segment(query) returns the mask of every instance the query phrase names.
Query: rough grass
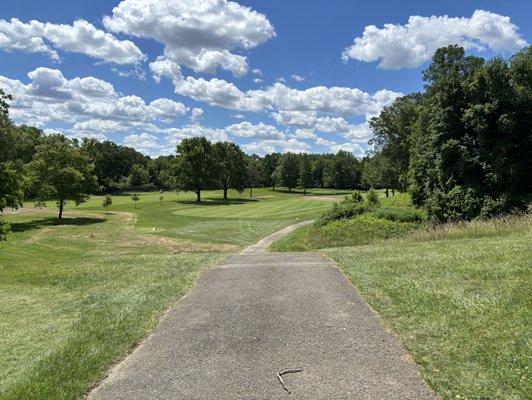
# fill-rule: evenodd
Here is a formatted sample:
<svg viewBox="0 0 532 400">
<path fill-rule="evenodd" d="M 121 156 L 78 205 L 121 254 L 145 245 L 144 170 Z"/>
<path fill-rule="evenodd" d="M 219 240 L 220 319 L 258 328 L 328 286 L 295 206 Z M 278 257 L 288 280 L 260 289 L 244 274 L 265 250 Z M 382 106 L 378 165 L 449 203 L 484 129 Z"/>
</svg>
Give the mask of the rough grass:
<svg viewBox="0 0 532 400">
<path fill-rule="evenodd" d="M 409 196 L 403 193 L 385 198 L 381 191 L 380 206 L 374 209 L 368 209 L 366 204 L 348 203 L 328 210 L 321 216 L 317 224 L 302 227 L 290 235 L 273 244 L 271 248 L 274 251 L 310 251 L 330 247 L 337 247 L 369 244 L 379 240 L 400 237 L 423 226 L 423 222 L 426 218 L 425 212 L 412 207 Z M 354 216 L 340 218 L 344 214 Z M 342 209 L 343 207 L 348 209 L 345 214 Z M 335 217 L 327 222 L 329 216 Z M 354 210 L 349 210 L 352 205 Z"/>
<path fill-rule="evenodd" d="M 240 199 L 227 202 L 220 201 L 221 192 L 207 192 L 201 205 L 193 204 L 191 194 L 162 193 L 164 199 L 162 207 L 159 202 L 160 193 L 142 193 L 136 209 L 129 196 L 114 196 L 108 215 L 101 205 L 103 198 L 95 197 L 78 208 L 68 207 L 65 220 L 58 222 L 54 209 L 7 216 L 13 231 L 5 243 L 0 244 L 0 400 L 40 399 L 73 399 L 82 396 L 115 359 L 123 355 L 155 325 L 163 310 L 182 296 L 194 281 L 201 269 L 213 264 L 221 257 L 298 220 L 314 218 L 333 203 L 324 200 L 308 201 L 302 195 L 253 190 L 257 201 L 248 201 L 244 193 Z"/>
<path fill-rule="evenodd" d="M 445 399 L 529 399 L 532 388 L 531 348 L 532 344 L 532 293 L 530 283 L 532 279 L 532 217 L 522 215 L 488 221 L 456 224 L 434 229 L 419 230 L 403 238 L 385 241 L 365 246 L 324 249 L 326 255 L 336 260 L 364 297 L 381 316 L 385 324 L 393 330 L 421 368 L 424 378 Z"/>
</svg>

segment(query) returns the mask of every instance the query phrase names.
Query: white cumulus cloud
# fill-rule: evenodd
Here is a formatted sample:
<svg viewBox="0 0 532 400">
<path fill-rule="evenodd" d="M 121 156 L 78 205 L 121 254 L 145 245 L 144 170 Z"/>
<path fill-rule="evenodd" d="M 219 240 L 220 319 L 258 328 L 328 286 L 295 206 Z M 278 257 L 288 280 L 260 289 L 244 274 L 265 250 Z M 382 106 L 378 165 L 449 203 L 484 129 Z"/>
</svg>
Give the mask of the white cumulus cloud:
<svg viewBox="0 0 532 400">
<path fill-rule="evenodd" d="M 25 23 L 13 17 L 10 21 L 0 19 L 0 48 L 10 52 L 17 51 L 48 54 L 52 59 L 59 60 L 58 49 L 65 51 L 85 54 L 91 57 L 105 61 L 120 64 L 132 64 L 144 60 L 145 56 L 137 46 L 129 40 L 118 40 L 111 34 L 98 29 L 90 23 L 84 20 L 76 20 L 72 25 L 62 24 L 44 23 L 34 20 Z"/>
<path fill-rule="evenodd" d="M 177 65 L 184 65 L 198 72 L 215 72 L 217 68 L 227 70 L 238 76 L 245 74 L 249 68 L 246 56 L 233 52 L 240 49 L 246 50 L 257 46 L 275 36 L 275 30 L 265 15 L 259 13 L 250 8 L 232 1 L 220 0 L 188 0 L 172 1 L 150 0 L 123 0 L 113 9 L 112 14 L 103 18 L 103 24 L 109 31 L 124 33 L 137 37 L 154 39 L 164 45 L 164 56 L 159 60 L 166 60 Z"/>
<path fill-rule="evenodd" d="M 500 52 L 516 52 L 527 45 L 526 41 L 519 35 L 517 26 L 511 22 L 509 17 L 482 10 L 476 10 L 470 18 L 464 17 L 433 16 L 429 17 L 417 16 L 410 16 L 407 25 L 391 24 L 385 24 L 383 28 L 379 28 L 373 25 L 366 26 L 362 36 L 355 38 L 354 43 L 343 51 L 342 57 L 344 61 L 351 59 L 367 62 L 379 61 L 379 67 L 386 69 L 415 68 L 431 58 L 437 48 L 452 44 L 457 44 L 467 49 L 485 50 L 487 48 Z"/>
</svg>

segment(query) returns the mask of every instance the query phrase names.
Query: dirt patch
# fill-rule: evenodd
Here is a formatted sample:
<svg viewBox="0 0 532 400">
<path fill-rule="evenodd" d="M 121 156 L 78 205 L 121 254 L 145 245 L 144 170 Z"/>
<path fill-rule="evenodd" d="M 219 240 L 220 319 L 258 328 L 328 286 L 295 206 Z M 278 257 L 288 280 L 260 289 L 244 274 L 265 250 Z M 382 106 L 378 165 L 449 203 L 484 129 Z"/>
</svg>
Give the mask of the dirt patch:
<svg viewBox="0 0 532 400">
<path fill-rule="evenodd" d="M 9 215 L 30 214 L 36 213 L 47 212 L 51 211 L 50 209 L 46 208 L 41 209 L 37 208 L 27 208 L 24 207 L 16 209 L 10 208 L 5 208 L 2 214 Z"/>
</svg>

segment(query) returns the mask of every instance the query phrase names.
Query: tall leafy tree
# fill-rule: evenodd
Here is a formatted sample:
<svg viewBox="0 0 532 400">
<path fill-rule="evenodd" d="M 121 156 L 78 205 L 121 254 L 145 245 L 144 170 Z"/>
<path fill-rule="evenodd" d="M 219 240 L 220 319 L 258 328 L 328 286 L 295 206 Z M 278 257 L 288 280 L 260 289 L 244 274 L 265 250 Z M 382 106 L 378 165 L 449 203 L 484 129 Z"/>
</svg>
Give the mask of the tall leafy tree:
<svg viewBox="0 0 532 400">
<path fill-rule="evenodd" d="M 19 169 L 15 164 L 13 155 L 11 153 L 15 137 L 13 133 L 14 127 L 9 118 L 9 102 L 12 96 L 6 95 L 0 88 L 0 213 L 7 207 L 17 208 L 21 205 L 23 196 L 23 177 Z M 9 226 L 0 215 L 0 240 L 5 240 Z"/>
<path fill-rule="evenodd" d="M 324 170 L 327 162 L 326 155 L 321 155 L 316 158 L 312 164 L 312 175 L 313 185 L 316 187 L 324 188 Z"/>
<path fill-rule="evenodd" d="M 264 177 L 263 182 L 264 186 L 271 186 L 273 191 L 275 191 L 276 179 L 277 181 L 275 172 L 280 159 L 281 155 L 277 153 L 271 153 L 273 154 L 268 154 L 263 157 L 261 161 L 262 165 L 263 177 Z"/>
<path fill-rule="evenodd" d="M 299 185 L 304 191 L 305 196 L 307 189 L 313 187 L 312 164 L 309 156 L 304 153 L 301 157 L 299 172 L 299 182 L 298 180 Z"/>
<path fill-rule="evenodd" d="M 132 166 L 130 175 L 129 176 L 129 182 L 131 187 L 142 187 L 148 184 L 150 176 L 148 170 L 141 165 L 137 164 Z"/>
<path fill-rule="evenodd" d="M 33 160 L 30 164 L 31 178 L 35 192 L 40 200 L 56 200 L 59 208 L 59 219 L 62 218 L 65 204 L 69 201 L 74 201 L 77 206 L 86 201 L 91 193 L 97 190 L 97 179 L 94 173 L 94 166 L 86 155 L 81 152 L 74 142 L 61 135 L 55 135 L 47 136 L 45 142 L 38 146 Z"/>
<path fill-rule="evenodd" d="M 362 183 L 365 187 L 372 188 L 384 188 L 386 191 L 386 198 L 389 194 L 389 189 L 391 189 L 393 194 L 399 186 L 398 180 L 399 178 L 396 168 L 392 161 L 382 152 L 378 152 L 365 159 L 363 164 Z"/>
<path fill-rule="evenodd" d="M 384 108 L 378 117 L 371 118 L 370 126 L 375 135 L 373 139 L 370 140 L 370 144 L 374 145 L 375 150 L 383 154 L 388 162 L 388 167 L 387 174 L 394 174 L 395 176 L 388 176 L 388 181 L 387 185 L 391 185 L 391 182 L 396 182 L 400 189 L 404 191 L 407 187 L 407 178 L 409 165 L 411 144 L 410 141 L 412 128 L 418 117 L 419 104 L 422 98 L 421 94 L 417 93 L 399 98 L 390 106 Z M 378 161 L 382 165 L 382 160 Z"/>
<path fill-rule="evenodd" d="M 250 190 L 250 198 L 254 197 L 253 196 L 253 188 L 258 187 L 261 183 L 261 168 L 262 170 L 261 160 L 256 156 L 250 156 L 252 157 L 247 157 L 246 162 L 246 169 L 247 173 L 246 174 L 247 184 Z"/>
<path fill-rule="evenodd" d="M 6 207 L 17 208 L 21 206 L 23 197 L 22 182 L 22 176 L 11 162 L 4 163 L 0 163 L 0 214 Z M 0 215 L 0 240 L 5 240 L 9 227 L 9 226 Z"/>
<path fill-rule="evenodd" d="M 280 159 L 275 171 L 275 173 L 278 184 L 287 187 L 290 192 L 292 188 L 297 186 L 299 178 L 299 163 L 298 156 L 293 153 L 285 153 Z"/>
<path fill-rule="evenodd" d="M 532 74 L 532 59 L 530 47 L 525 49 L 509 60 L 498 58 L 485 62 L 482 58 L 465 56 L 463 49 L 457 46 L 449 46 L 437 50 L 429 67 L 425 72 L 426 92 L 418 110 L 418 117 L 412 131 L 409 173 L 410 188 L 415 202 L 426 206 L 433 219 L 444 220 L 470 219 L 479 216 L 487 216 L 500 213 L 522 203 L 520 199 L 531 190 L 530 176 L 532 159 L 531 150 L 532 144 L 530 78 Z"/>
<path fill-rule="evenodd" d="M 81 150 L 91 161 L 95 166 L 95 174 L 97 175 L 99 185 L 106 191 L 122 190 L 129 185 L 129 178 L 135 165 L 139 165 L 145 169 L 150 159 L 132 148 L 119 145 L 111 141 L 98 142 L 94 139 L 84 139 L 81 145 Z"/>
<path fill-rule="evenodd" d="M 324 170 L 324 180 L 325 186 L 337 189 L 352 189 L 360 186 L 362 170 L 361 164 L 351 153 L 344 151 L 340 151 L 328 161 Z"/>
<path fill-rule="evenodd" d="M 218 176 L 223 192 L 224 201 L 228 199 L 228 189 L 233 188 L 239 192 L 243 191 L 246 185 L 247 177 L 247 166 L 244 153 L 237 144 L 229 142 L 218 142 L 213 145 L 213 150 Z"/>
<path fill-rule="evenodd" d="M 213 151 L 211 142 L 204 137 L 196 137 L 194 138 L 186 138 L 177 146 L 178 158 L 178 166 L 177 170 L 179 189 L 187 191 L 195 191 L 197 203 L 201 201 L 201 191 L 217 185 L 218 172 Z"/>
</svg>

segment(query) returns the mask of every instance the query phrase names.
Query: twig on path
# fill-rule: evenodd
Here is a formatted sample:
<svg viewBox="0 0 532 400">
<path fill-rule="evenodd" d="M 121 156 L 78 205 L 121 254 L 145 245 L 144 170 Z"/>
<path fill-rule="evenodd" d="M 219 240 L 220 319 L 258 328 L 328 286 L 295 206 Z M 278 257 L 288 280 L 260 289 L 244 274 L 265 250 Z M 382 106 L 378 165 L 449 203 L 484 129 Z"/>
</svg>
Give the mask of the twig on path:
<svg viewBox="0 0 532 400">
<path fill-rule="evenodd" d="M 276 374 L 282 386 L 288 393 L 289 394 L 291 394 L 290 390 L 286 388 L 286 387 L 282 378 L 282 376 L 283 374 L 300 372 L 303 370 L 300 368 L 296 369 L 291 369 L 285 370 L 279 373 L 278 371 Z"/>
</svg>

